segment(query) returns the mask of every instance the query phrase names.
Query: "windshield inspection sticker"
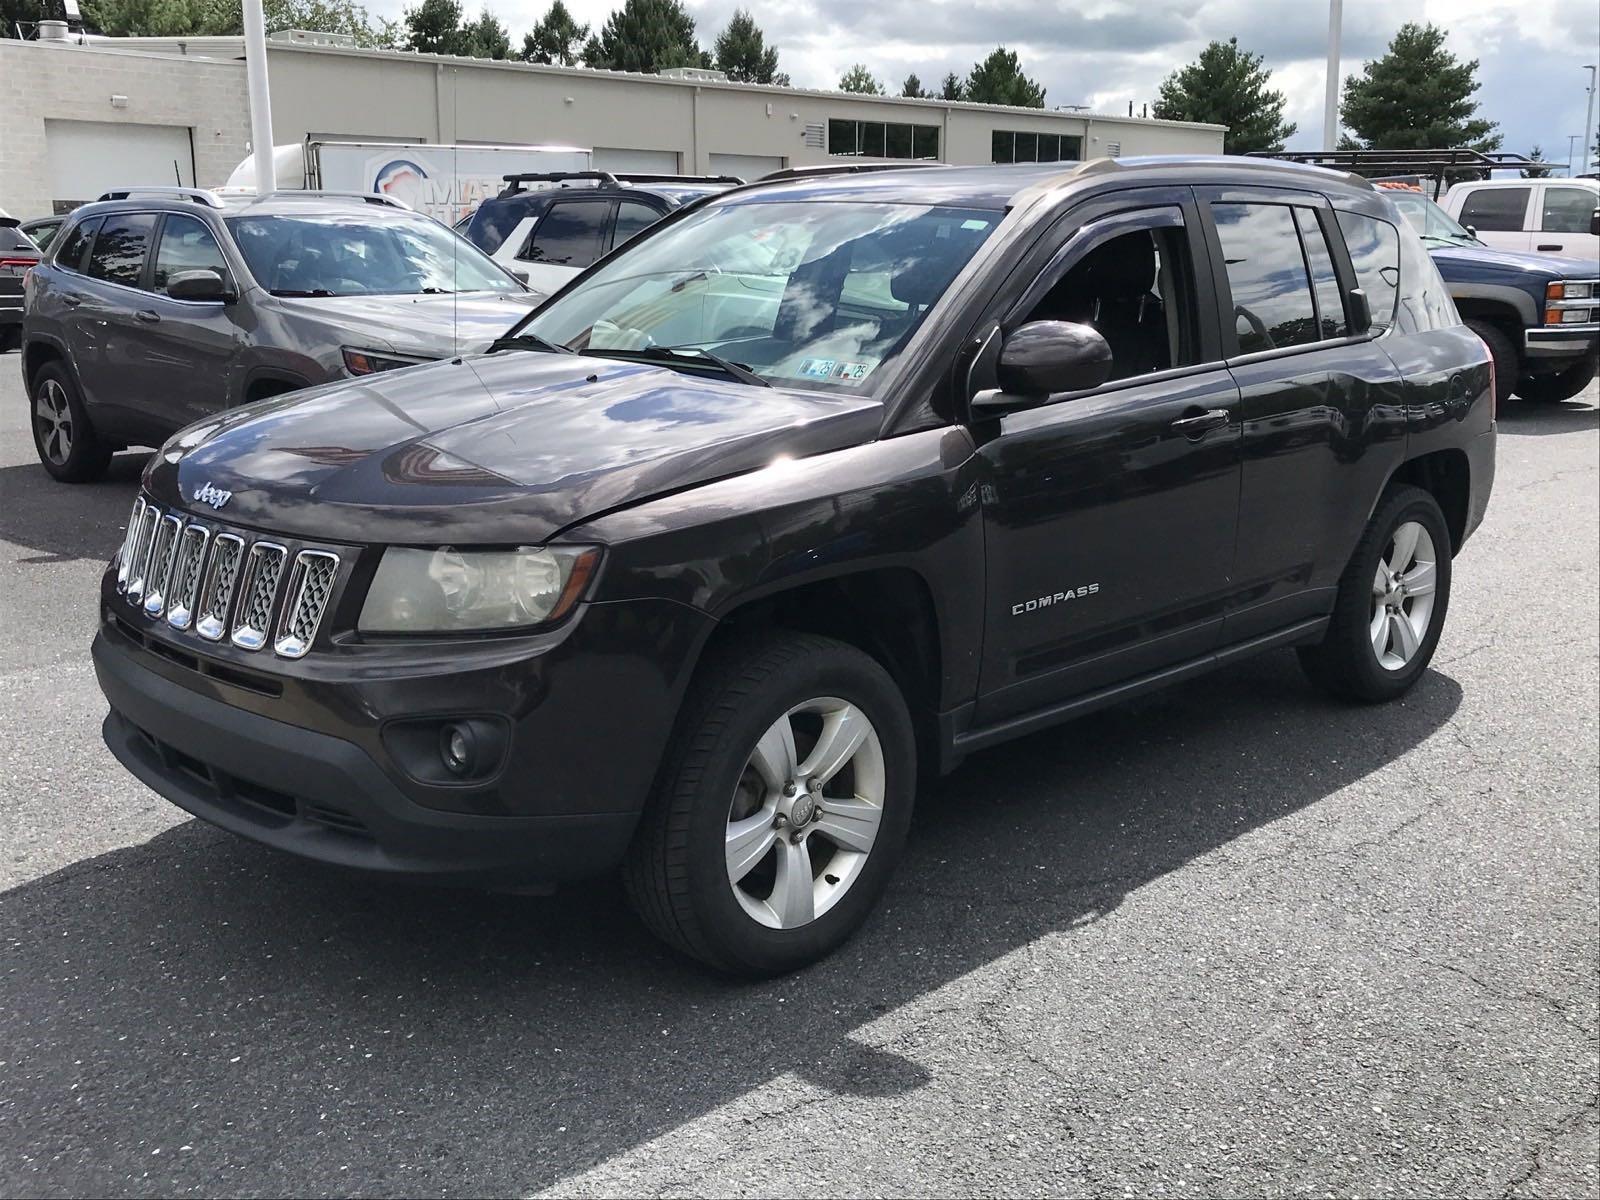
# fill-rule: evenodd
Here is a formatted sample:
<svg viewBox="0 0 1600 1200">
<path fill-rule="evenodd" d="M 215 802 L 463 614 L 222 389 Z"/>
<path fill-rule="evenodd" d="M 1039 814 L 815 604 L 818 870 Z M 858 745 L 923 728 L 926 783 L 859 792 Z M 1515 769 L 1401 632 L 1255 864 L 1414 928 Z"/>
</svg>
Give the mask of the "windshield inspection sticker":
<svg viewBox="0 0 1600 1200">
<path fill-rule="evenodd" d="M 806 358 L 800 365 L 800 376 L 810 378 L 827 378 L 832 375 L 837 364 L 836 359 Z"/>
<path fill-rule="evenodd" d="M 846 383 L 857 384 L 864 380 L 876 364 L 863 362 L 839 362 L 832 371 L 832 378 Z"/>
</svg>

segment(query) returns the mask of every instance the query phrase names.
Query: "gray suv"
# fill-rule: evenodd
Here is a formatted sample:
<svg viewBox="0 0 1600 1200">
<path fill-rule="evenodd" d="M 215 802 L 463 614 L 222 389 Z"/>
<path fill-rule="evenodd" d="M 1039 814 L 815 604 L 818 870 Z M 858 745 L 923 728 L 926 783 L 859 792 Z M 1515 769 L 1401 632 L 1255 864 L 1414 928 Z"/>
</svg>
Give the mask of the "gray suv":
<svg viewBox="0 0 1600 1200">
<path fill-rule="evenodd" d="M 72 483 L 101 476 L 113 452 L 131 445 L 158 446 L 177 429 L 223 410 L 298 388 L 483 350 L 539 301 L 521 282 L 451 230 L 385 197 L 301 192 L 223 199 L 200 189 L 115 191 L 76 211 L 27 281 L 22 328 L 23 367 L 39 459 L 53 478 Z"/>
</svg>

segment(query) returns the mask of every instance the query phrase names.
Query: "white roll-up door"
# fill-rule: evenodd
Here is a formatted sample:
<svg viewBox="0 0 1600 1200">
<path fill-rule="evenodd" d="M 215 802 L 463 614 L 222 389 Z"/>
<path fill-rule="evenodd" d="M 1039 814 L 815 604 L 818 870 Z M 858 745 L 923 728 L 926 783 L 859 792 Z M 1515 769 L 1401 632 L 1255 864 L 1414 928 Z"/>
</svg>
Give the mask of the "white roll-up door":
<svg viewBox="0 0 1600 1200">
<path fill-rule="evenodd" d="M 71 203 L 91 201 L 107 190 L 120 187 L 162 185 L 194 186 L 193 155 L 189 127 L 117 122 L 97 122 L 45 119 L 47 167 L 52 201 Z"/>
<path fill-rule="evenodd" d="M 711 173 L 717 175 L 731 175 L 739 177 L 748 182 L 784 168 L 785 164 L 783 156 L 774 156 L 720 153 L 712 153 L 709 157 Z"/>
<path fill-rule="evenodd" d="M 679 173 L 679 158 L 677 152 L 621 148 L 595 147 L 593 154 L 595 169 L 621 173 L 673 174 Z"/>
</svg>

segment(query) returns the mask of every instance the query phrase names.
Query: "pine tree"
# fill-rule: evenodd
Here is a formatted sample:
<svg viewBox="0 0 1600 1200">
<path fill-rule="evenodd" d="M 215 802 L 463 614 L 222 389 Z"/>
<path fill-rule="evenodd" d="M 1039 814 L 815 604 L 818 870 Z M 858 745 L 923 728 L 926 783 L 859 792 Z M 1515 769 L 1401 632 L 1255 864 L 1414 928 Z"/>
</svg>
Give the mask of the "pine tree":
<svg viewBox="0 0 1600 1200">
<path fill-rule="evenodd" d="M 1364 65 L 1362 75 L 1346 79 L 1341 113 L 1343 122 L 1365 148 L 1393 150 L 1467 148 L 1493 152 L 1503 143 L 1494 123 L 1476 116 L 1479 104 L 1473 97 L 1480 87 L 1475 77 L 1479 61 L 1462 62 L 1444 48 L 1445 30 L 1437 26 L 1408 23 L 1401 27 L 1383 57 Z"/>
<path fill-rule="evenodd" d="M 924 90 L 918 76 L 914 73 L 910 73 L 903 82 L 901 96 L 909 98 L 932 98 L 932 94 Z"/>
<path fill-rule="evenodd" d="M 883 95 L 883 88 L 864 64 L 857 63 L 851 66 L 840 79 L 838 87 L 840 91 L 862 94 Z"/>
<path fill-rule="evenodd" d="M 489 9 L 484 7 L 477 19 L 466 24 L 462 30 L 463 54 L 473 57 L 502 60 L 511 58 L 511 45 L 508 29 Z"/>
<path fill-rule="evenodd" d="M 714 64 L 733 81 L 771 85 L 778 81 L 778 50 L 766 45 L 764 35 L 748 11 L 740 9 L 735 12 L 728 25 L 716 39 L 714 50 Z M 787 84 L 787 75 L 782 80 Z"/>
<path fill-rule="evenodd" d="M 964 86 L 964 99 L 975 102 L 1037 108 L 1044 108 L 1045 90 L 1022 72 L 1018 55 L 1002 47 L 998 47 L 982 62 L 975 64 Z"/>
<path fill-rule="evenodd" d="M 462 9 L 458 0 L 422 0 L 418 7 L 405 9 L 403 22 L 407 32 L 406 48 L 423 53 L 447 55 L 464 53 L 465 42 L 462 33 Z"/>
<path fill-rule="evenodd" d="M 1541 178 L 1548 177 L 1551 173 L 1552 167 L 1548 165 L 1540 165 L 1523 169 L 1520 174 L 1524 178 Z M 1546 164 L 1541 145 L 1535 144 L 1527 157 L 1530 161 L 1541 164 Z"/>
<path fill-rule="evenodd" d="M 582 53 L 581 46 L 589 36 L 590 26 L 578 24 L 562 0 L 554 0 L 549 10 L 524 37 L 521 58 L 525 61 L 566 66 L 577 65 Z"/>
<path fill-rule="evenodd" d="M 1269 88 L 1271 73 L 1263 64 L 1262 56 L 1239 49 L 1235 37 L 1226 42 L 1214 41 L 1207 45 L 1195 62 L 1169 75 L 1162 83 L 1152 114 L 1161 119 L 1225 124 L 1224 153 L 1243 154 L 1255 151 L 1282 151 L 1284 142 L 1296 132 L 1297 125 L 1283 121 L 1285 95 Z"/>
<path fill-rule="evenodd" d="M 241 0 L 83 0 L 82 11 L 86 26 L 114 36 L 239 36 L 243 31 Z M 352 35 L 359 46 L 390 47 L 404 42 L 397 24 L 384 18 L 373 18 L 356 0 L 265 0 L 263 8 L 268 33 L 290 28 Z M 19 18 L 32 21 L 48 7 L 60 18 L 60 0 L 0 0 L 0 11 L 9 12 L 13 5 L 34 13 Z"/>
<path fill-rule="evenodd" d="M 612 12 L 597 36 L 591 37 L 584 50 L 585 66 L 653 74 L 669 67 L 710 66 L 710 56 L 699 49 L 695 37 L 695 24 L 681 0 L 626 0 L 622 7 Z"/>
<path fill-rule="evenodd" d="M 967 98 L 965 81 L 953 72 L 949 72 L 943 81 L 940 93 L 940 98 L 947 101 L 961 101 Z"/>
</svg>

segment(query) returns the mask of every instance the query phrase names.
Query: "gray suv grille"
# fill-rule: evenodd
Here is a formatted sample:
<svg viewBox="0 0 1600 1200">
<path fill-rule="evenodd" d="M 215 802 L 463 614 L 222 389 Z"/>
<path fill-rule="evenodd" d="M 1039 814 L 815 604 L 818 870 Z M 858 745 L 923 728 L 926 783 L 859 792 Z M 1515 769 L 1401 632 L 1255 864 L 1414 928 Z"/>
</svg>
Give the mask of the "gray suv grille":
<svg viewBox="0 0 1600 1200">
<path fill-rule="evenodd" d="M 191 631 L 214 643 L 225 639 L 244 650 L 257 651 L 271 641 L 275 652 L 285 658 L 302 658 L 311 648 L 337 585 L 341 560 L 335 552 L 307 548 L 293 553 L 283 544 L 162 511 L 141 497 L 136 501 L 117 561 L 117 589 L 148 618 L 164 618 L 173 631 Z"/>
</svg>

